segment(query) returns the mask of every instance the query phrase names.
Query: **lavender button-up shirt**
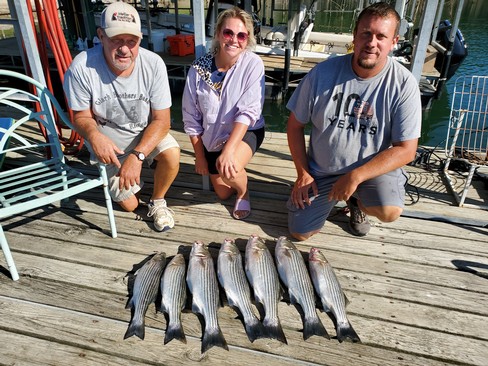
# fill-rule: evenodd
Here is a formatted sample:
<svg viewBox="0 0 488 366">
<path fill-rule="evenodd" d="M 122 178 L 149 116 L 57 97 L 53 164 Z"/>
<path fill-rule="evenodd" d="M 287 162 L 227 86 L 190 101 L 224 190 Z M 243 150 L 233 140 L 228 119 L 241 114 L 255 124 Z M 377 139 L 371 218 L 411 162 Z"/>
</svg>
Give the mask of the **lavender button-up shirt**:
<svg viewBox="0 0 488 366">
<path fill-rule="evenodd" d="M 203 143 L 208 151 L 220 151 L 230 136 L 235 122 L 246 124 L 250 131 L 264 127 L 264 119 L 262 113 L 265 95 L 264 65 L 260 57 L 250 51 L 243 51 L 238 60 L 227 72 L 220 91 L 212 85 L 210 78 L 211 68 L 211 62 L 195 62 L 188 72 L 182 103 L 182 110 L 185 133 L 191 136 L 201 135 Z M 200 60 L 212 61 L 210 55 L 205 55 Z"/>
</svg>

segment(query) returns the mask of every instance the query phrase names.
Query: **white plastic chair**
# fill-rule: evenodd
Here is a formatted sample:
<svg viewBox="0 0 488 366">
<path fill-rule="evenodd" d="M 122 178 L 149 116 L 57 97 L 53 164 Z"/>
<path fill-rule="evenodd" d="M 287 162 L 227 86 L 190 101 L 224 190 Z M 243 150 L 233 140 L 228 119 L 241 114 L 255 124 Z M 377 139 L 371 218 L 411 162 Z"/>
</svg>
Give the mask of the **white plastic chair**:
<svg viewBox="0 0 488 366">
<path fill-rule="evenodd" d="M 466 206 L 465 201 L 473 176 L 477 169 L 483 166 L 488 166 L 488 76 L 461 76 L 456 79 L 450 114 L 450 121 L 446 139 L 445 152 L 447 158 L 445 162 L 443 172 L 449 186 L 459 206 Z M 450 165 L 454 161 L 461 161 L 469 168 L 465 181 L 461 191 L 455 187 L 452 173 L 449 169 Z M 487 205 L 469 204 L 472 206 L 480 208 L 488 208 Z"/>
<path fill-rule="evenodd" d="M 101 165 L 89 175 L 82 173 L 66 164 L 54 117 L 53 110 L 57 112 L 59 119 L 69 128 L 73 128 L 57 101 L 47 88 L 32 78 L 16 72 L 0 70 L 0 75 L 15 81 L 14 86 L 27 85 L 33 92 L 11 87 L 0 86 L 0 106 L 3 106 L 0 117 L 13 117 L 10 123 L 4 123 L 0 128 L 0 157 L 8 157 L 9 169 L 5 168 L 8 161 L 4 161 L 0 173 L 0 220 L 43 206 L 66 200 L 70 197 L 97 187 L 103 188 L 112 237 L 117 237 L 114 214 L 108 188 L 108 182 L 105 165 Z M 19 276 L 3 229 L 0 222 L 0 242 L 12 279 L 18 280 Z M 34 127 L 39 127 L 39 136 L 26 136 L 25 130 Z M 41 125 L 45 130 L 45 138 L 41 133 Z M 9 116 L 4 115 L 11 112 Z"/>
</svg>

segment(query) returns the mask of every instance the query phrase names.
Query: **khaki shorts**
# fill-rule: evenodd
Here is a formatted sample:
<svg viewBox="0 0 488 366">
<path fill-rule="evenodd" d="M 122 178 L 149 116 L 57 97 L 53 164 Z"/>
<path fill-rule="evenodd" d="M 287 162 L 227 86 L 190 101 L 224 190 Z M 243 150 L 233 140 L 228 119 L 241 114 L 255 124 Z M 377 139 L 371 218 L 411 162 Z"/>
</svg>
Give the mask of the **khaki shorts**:
<svg viewBox="0 0 488 366">
<path fill-rule="evenodd" d="M 141 190 L 144 184 L 145 183 L 141 180 L 139 185 L 135 185 L 131 187 L 128 190 L 124 188 L 122 189 L 119 188 L 119 175 L 118 177 L 119 168 L 113 164 L 111 164 L 106 167 L 109 183 L 109 190 L 111 197 L 114 202 L 120 202 L 126 200 Z M 155 148 L 146 158 L 143 164 L 143 166 L 151 167 L 155 157 L 165 150 L 176 147 L 179 148 L 179 144 L 172 135 L 168 134 Z M 126 150 L 125 154 L 118 156 L 118 158 L 121 164 L 125 161 L 134 147 L 130 145 Z"/>
</svg>

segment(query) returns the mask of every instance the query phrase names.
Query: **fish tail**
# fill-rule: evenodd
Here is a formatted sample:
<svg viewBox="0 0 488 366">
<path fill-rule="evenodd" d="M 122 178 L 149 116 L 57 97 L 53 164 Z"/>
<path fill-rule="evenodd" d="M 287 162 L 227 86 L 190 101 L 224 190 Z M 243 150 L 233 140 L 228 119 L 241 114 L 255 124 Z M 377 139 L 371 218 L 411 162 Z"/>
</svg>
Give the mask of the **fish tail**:
<svg viewBox="0 0 488 366">
<path fill-rule="evenodd" d="M 266 331 L 262 323 L 256 318 L 255 318 L 250 321 L 251 322 L 246 322 L 245 325 L 245 330 L 248 337 L 251 343 L 255 341 L 257 339 L 266 337 Z"/>
<path fill-rule="evenodd" d="M 319 336 L 326 337 L 324 338 L 331 339 L 322 323 L 318 317 L 308 317 L 310 318 L 305 318 L 303 325 L 304 325 L 303 335 L 303 339 L 306 340 L 312 336 L 314 335 Z"/>
<path fill-rule="evenodd" d="M 344 322 L 346 323 L 341 323 L 337 325 L 337 337 L 339 342 L 344 342 L 342 341 L 349 340 L 353 342 L 353 343 L 360 342 L 362 342 L 361 341 L 358 335 L 349 322 Z"/>
<path fill-rule="evenodd" d="M 145 329 L 144 320 L 140 321 L 137 320 L 139 319 L 133 319 L 130 323 L 126 332 L 124 336 L 124 339 L 126 339 L 134 335 L 135 335 L 141 339 L 144 340 L 145 334 Z"/>
<path fill-rule="evenodd" d="M 186 339 L 183 328 L 181 323 L 179 324 L 168 324 L 168 327 L 165 334 L 164 343 L 165 345 L 171 341 L 171 340 L 176 339 L 186 344 Z"/>
<path fill-rule="evenodd" d="M 202 354 L 214 346 L 218 346 L 228 350 L 228 346 L 226 341 L 220 328 L 218 328 L 211 331 L 205 331 L 204 335 L 203 336 L 201 348 L 201 352 Z"/>
<path fill-rule="evenodd" d="M 266 336 L 269 338 L 275 339 L 285 344 L 288 344 L 284 333 L 278 318 L 276 321 L 272 321 L 268 319 L 265 319 L 263 323 L 265 330 Z"/>
</svg>

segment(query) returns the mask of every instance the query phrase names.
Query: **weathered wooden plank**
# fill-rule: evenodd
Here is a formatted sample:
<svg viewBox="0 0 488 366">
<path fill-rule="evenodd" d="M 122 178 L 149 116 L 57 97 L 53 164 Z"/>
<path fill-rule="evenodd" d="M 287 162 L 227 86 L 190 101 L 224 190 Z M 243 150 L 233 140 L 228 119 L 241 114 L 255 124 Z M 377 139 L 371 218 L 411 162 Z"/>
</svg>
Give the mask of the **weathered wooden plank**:
<svg viewBox="0 0 488 366">
<path fill-rule="evenodd" d="M 488 347 L 486 347 L 486 341 L 470 338 L 469 339 L 451 334 L 439 332 L 434 332 L 428 329 L 417 328 L 413 328 L 399 324 L 389 323 L 386 328 L 379 331 L 378 324 L 370 319 L 362 318 L 353 319 L 356 327 L 360 327 L 369 336 L 368 341 L 383 345 L 383 347 L 399 350 L 418 355 L 428 355 L 434 359 L 465 365 L 485 365 L 488 358 Z"/>
<path fill-rule="evenodd" d="M 488 265 L 488 259 L 479 256 L 486 256 L 487 249 L 483 238 L 479 238 L 479 242 L 477 246 L 469 236 L 465 240 L 425 236 L 421 244 L 412 241 L 412 237 L 405 239 L 403 234 L 396 231 L 382 232 L 376 233 L 374 229 L 367 239 L 354 237 L 347 234 L 342 234 L 342 228 L 330 223 L 328 226 L 330 233 L 319 234 L 305 243 L 297 244 L 303 247 L 303 251 L 308 251 L 311 246 L 318 246 L 339 253 L 354 253 L 378 258 L 386 262 L 391 260 L 398 261 L 406 260 L 420 264 L 425 264 L 431 266 L 440 266 L 450 269 L 456 269 L 460 266 L 469 267 L 469 265 L 476 267 L 476 263 Z M 183 222 L 178 222 L 177 227 L 169 233 L 165 234 L 153 233 L 149 223 L 145 221 L 139 222 L 130 219 L 124 224 L 118 226 L 121 236 L 128 227 L 127 235 L 131 236 L 136 228 L 136 235 L 146 235 L 153 234 L 155 239 L 160 238 L 163 243 L 167 240 L 178 240 L 179 226 L 183 225 L 183 233 L 189 233 L 181 244 L 190 244 L 197 239 L 202 239 L 216 241 L 222 241 L 224 237 L 247 237 L 256 230 L 250 230 L 247 234 L 241 230 L 236 232 L 230 229 L 241 227 L 240 223 L 233 220 L 226 226 L 229 230 L 218 235 L 211 231 L 206 236 L 201 230 L 193 228 L 193 208 L 185 208 L 185 216 L 190 220 Z M 45 219 L 54 221 L 50 227 L 45 227 L 45 221 L 38 225 L 35 221 L 27 223 L 27 227 L 12 228 L 13 232 L 18 231 L 21 235 L 25 230 L 38 232 L 39 236 L 56 237 L 63 228 L 55 229 L 56 223 L 65 221 L 70 224 L 68 239 L 74 235 L 82 235 L 87 230 L 80 227 L 76 229 L 77 222 L 60 213 L 53 213 L 54 217 Z M 99 222 L 95 215 L 90 219 L 91 214 L 86 213 L 85 218 L 90 222 Z M 113 245 L 119 241 L 108 238 L 109 245 Z M 335 236 L 334 240 L 330 239 L 331 234 Z M 212 217 L 216 217 L 216 213 L 212 213 Z M 30 243 L 26 240 L 27 247 Z M 159 247 L 154 246 L 154 250 Z"/>
<path fill-rule="evenodd" d="M 78 246 L 84 244 L 118 251 L 109 253 L 111 269 L 120 261 L 117 256 L 113 258 L 112 254 L 127 253 L 131 255 L 131 263 L 122 258 L 120 269 L 129 271 L 129 266 L 142 260 L 153 251 L 164 249 L 170 255 L 175 253 L 180 246 L 189 246 L 196 236 L 208 243 L 214 241 L 215 233 L 208 231 L 199 233 L 199 229 L 187 228 L 173 231 L 170 236 L 172 240 L 156 240 L 159 234 L 145 238 L 140 235 L 147 235 L 138 231 L 137 235 L 133 234 L 120 234 L 115 243 L 113 239 L 97 230 L 87 230 L 76 226 L 69 220 L 65 222 L 60 217 L 47 225 L 32 225 L 36 222 L 28 223 L 27 232 L 38 232 L 40 243 L 47 242 L 51 245 L 39 247 L 36 241 L 28 252 L 37 255 L 67 257 L 76 261 L 81 255 L 76 251 L 70 250 L 71 255 L 65 254 L 65 243 L 74 242 Z M 326 255 L 334 266 L 343 283 L 344 287 L 350 291 L 364 291 L 368 293 L 399 299 L 418 301 L 435 306 L 441 306 L 452 305 L 452 309 L 480 312 L 486 315 L 488 310 L 482 305 L 488 301 L 488 294 L 479 292 L 473 287 L 473 292 L 464 290 L 465 286 L 461 289 L 446 286 L 450 281 L 435 285 L 420 276 L 417 280 L 407 273 L 405 279 L 393 277 L 382 271 L 372 273 L 378 266 L 376 261 L 363 260 L 361 273 L 359 277 L 355 271 L 356 267 L 351 268 L 351 257 L 347 252 L 347 245 L 343 248 L 328 249 Z M 14 248 L 30 241 L 22 236 L 26 228 L 12 229 L 11 240 L 11 246 Z M 93 253 L 89 253 L 86 261 L 92 263 L 98 259 L 97 266 L 105 266 L 106 257 L 99 254 L 92 259 Z M 469 283 L 476 274 L 451 271 L 450 276 L 461 276 L 466 278 L 463 282 Z M 52 238 L 62 240 L 62 244 L 52 242 Z M 222 236 L 233 237 L 231 233 Z M 435 271 L 436 267 L 432 267 L 429 271 Z M 22 252 L 27 253 L 27 246 Z M 239 239 L 242 245 L 244 238 Z M 147 233 L 151 233 L 151 229 L 147 229 Z M 69 229 L 63 229 L 66 224 Z M 416 280 L 412 285 L 411 280 Z"/>
<path fill-rule="evenodd" d="M 413 297 L 407 301 L 395 299 L 385 295 L 378 296 L 375 293 L 373 296 L 362 293 L 356 297 L 351 302 L 347 308 L 352 321 L 359 317 L 363 319 L 374 318 L 380 319 L 384 321 L 390 321 L 394 324 L 401 324 L 421 329 L 427 329 L 436 332 L 488 341 L 488 330 L 486 326 L 488 319 L 487 315 L 477 315 L 472 313 L 452 308 L 451 304 L 445 304 L 445 307 L 441 306 L 427 306 L 421 303 L 425 295 L 419 291 L 417 295 L 418 297 L 418 303 Z M 409 284 L 412 288 L 414 284 Z"/>
<path fill-rule="evenodd" d="M 39 232 L 39 239 L 31 245 L 24 243 L 23 253 L 31 252 L 35 257 L 20 256 L 20 260 L 25 266 L 29 266 L 25 273 L 37 276 L 45 276 L 38 269 L 48 267 L 58 267 L 57 261 L 52 264 L 41 265 L 41 256 L 48 259 L 55 258 L 64 259 L 60 266 L 68 265 L 65 270 L 68 271 L 73 267 L 65 262 L 78 263 L 93 266 L 99 268 L 107 268 L 111 272 L 106 276 L 96 276 L 102 278 L 107 277 L 114 278 L 118 278 L 116 288 L 111 280 L 105 283 L 97 283 L 97 286 L 102 286 L 108 284 L 109 287 L 103 289 L 108 292 L 119 291 L 126 286 L 119 281 L 135 264 L 139 263 L 147 257 L 147 253 L 142 255 L 132 252 L 138 250 L 143 250 L 141 244 L 138 249 L 135 244 L 130 252 L 125 252 L 122 247 L 116 251 L 106 248 L 94 248 L 88 244 L 81 244 L 80 241 L 85 242 L 86 232 L 80 231 L 73 237 L 62 238 L 55 234 L 60 231 L 51 227 Z M 357 297 L 361 298 L 363 293 L 371 293 L 370 282 L 376 278 L 372 277 L 364 272 L 369 270 L 362 260 L 358 266 L 363 266 L 363 273 L 351 272 L 355 266 L 350 264 L 355 262 L 356 255 L 347 255 L 347 270 L 344 270 L 339 267 L 335 268 L 338 274 L 343 279 L 343 272 L 351 274 L 344 279 L 343 284 L 345 289 L 351 288 L 358 293 Z M 181 246 L 187 246 L 187 254 L 190 246 L 186 240 L 182 241 L 172 240 L 171 242 L 163 243 L 164 247 L 158 244 L 158 250 L 164 249 L 168 255 L 175 254 Z M 332 259 L 341 258 L 344 262 L 344 253 L 328 253 L 329 260 L 333 263 L 341 263 L 339 259 L 335 262 Z M 412 297 L 407 300 L 414 302 L 419 302 L 425 294 L 421 291 L 412 293 Z M 410 272 L 409 264 L 401 263 L 397 265 L 404 272 Z M 397 301 L 398 297 L 392 297 L 387 291 L 380 294 L 384 298 Z M 392 273 L 394 278 L 398 278 L 395 274 L 395 270 L 388 266 L 387 277 Z M 374 269 L 381 268 L 376 274 L 379 276 L 383 274 L 382 269 L 376 262 L 372 268 Z M 124 248 L 129 248 L 134 241 L 127 237 L 127 242 Z M 18 237 L 19 242 L 25 242 L 24 235 L 18 233 Z M 413 287 L 417 286 L 418 282 L 410 282 L 408 287 Z M 465 298 L 465 291 L 458 293 L 459 298 Z M 19 271 L 24 276 L 24 267 L 20 264 Z M 67 246 L 67 239 L 76 241 L 71 245 Z M 404 319 L 400 321 L 408 322 L 410 318 L 410 313 Z M 470 287 L 471 291 L 476 291 L 477 287 L 475 285 Z M 455 314 L 454 318 L 460 319 L 464 317 Z M 87 279 L 84 286 L 88 285 L 91 279 Z M 472 326 L 467 325 L 467 330 L 471 331 Z M 445 306 L 441 302 L 437 301 L 437 305 Z M 407 278 L 413 279 L 413 275 L 408 275 Z M 86 271 L 81 269 L 77 273 L 82 273 Z M 473 275 L 465 274 L 467 279 Z M 69 273 L 62 278 L 69 278 Z M 444 302 L 449 300 L 449 297 L 445 297 Z M 451 278 L 449 283 L 456 282 Z M 483 279 L 481 279 L 481 286 L 484 285 Z M 56 271 L 62 271 L 59 266 Z M 457 273 L 452 273 L 452 276 L 457 276 Z M 480 323 L 476 319 L 473 323 Z M 449 291 L 449 288 L 445 288 L 444 291 Z M 414 307 L 418 305 L 411 305 L 408 307 Z M 113 270 L 120 273 L 114 274 Z M 49 235 L 55 236 L 49 239 Z M 452 291 L 448 295 L 453 296 Z M 379 306 L 373 306 L 374 310 Z M 427 314 L 432 310 L 426 310 Z M 464 309 L 469 312 L 471 309 Z M 481 329 L 478 333 L 483 333 Z M 94 256 L 94 250 L 97 250 Z M 52 272 L 48 271 L 46 275 Z M 390 279 L 385 282 L 391 282 Z M 17 238 L 12 242 L 15 243 Z M 110 245 L 109 241 L 106 245 Z M 60 250 L 61 246 L 64 250 Z M 110 261 L 106 260 L 110 257 Z M 398 315 L 399 319 L 402 317 Z M 80 281 L 79 277 L 76 278 Z"/>
<path fill-rule="evenodd" d="M 36 319 L 34 329 L 30 321 L 29 328 L 31 333 L 38 332 L 44 337 L 54 328 L 57 341 L 63 343 L 64 334 L 76 333 L 76 337 L 85 337 L 96 340 L 97 345 L 101 343 L 98 333 L 103 331 L 102 343 L 111 342 L 110 346 L 111 352 L 126 344 L 128 348 L 138 345 L 142 348 L 155 350 L 163 347 L 161 351 L 186 348 L 185 353 L 197 354 L 197 346 L 190 342 L 188 346 L 176 342 L 172 342 L 166 346 L 162 346 L 162 332 L 152 312 L 148 311 L 147 319 L 150 326 L 145 327 L 147 334 L 156 333 L 156 344 L 148 337 L 143 342 L 133 338 L 122 342 L 121 335 L 125 332 L 126 322 L 113 320 L 120 318 L 120 304 L 110 299 L 99 298 L 97 291 L 90 295 L 89 290 L 82 288 L 80 292 L 75 285 L 67 284 L 62 285 L 37 279 L 28 279 L 27 290 L 22 286 L 16 286 L 15 290 L 8 291 L 16 298 L 28 297 L 33 301 L 39 301 L 51 304 L 64 298 L 63 306 L 69 309 L 80 308 L 78 311 L 64 311 L 55 306 L 47 307 L 50 316 L 44 316 L 45 308 L 41 311 L 40 320 Z M 318 364 L 339 365 L 347 364 L 364 365 L 378 364 L 387 365 L 436 365 L 438 361 L 429 358 L 396 351 L 392 349 L 383 349 L 371 344 L 340 344 L 334 340 L 328 341 L 314 337 L 306 342 L 300 340 L 301 336 L 300 332 L 292 331 L 289 322 L 284 321 L 286 327 L 285 331 L 289 341 L 288 346 L 278 344 L 272 340 L 258 340 L 248 347 L 259 352 L 261 362 L 273 362 L 273 358 L 265 361 L 262 352 L 275 352 L 281 356 L 296 358 L 295 363 L 301 358 L 310 360 L 315 359 Z M 224 312 L 220 311 L 219 315 L 222 329 L 227 338 L 232 334 L 242 338 L 246 336 L 242 332 L 230 331 L 228 323 L 230 319 Z M 193 329 L 189 325 L 197 319 L 191 314 L 184 314 L 183 318 L 185 330 L 190 340 L 199 340 L 190 333 L 199 329 L 199 324 Z M 232 346 L 227 358 L 240 364 L 243 356 L 241 352 L 236 356 L 235 350 L 243 351 Z M 64 319 L 64 328 L 58 337 L 57 321 L 60 317 Z M 21 332 L 22 325 L 15 323 L 9 326 L 11 332 Z M 83 328 L 92 328 L 92 324 L 78 324 L 83 321 L 95 323 L 96 327 L 88 331 Z M 293 309 L 287 306 L 280 306 L 280 312 Z M 97 300 L 109 305 L 102 308 L 98 305 Z M 114 334 L 107 336 L 106 329 L 113 330 Z M 302 345 L 297 351 L 292 345 Z M 295 324 L 299 323 L 297 314 L 295 314 Z M 78 344 L 79 339 L 69 340 Z M 137 352 L 132 354 L 134 358 L 138 356 Z M 46 291 L 38 291 L 46 286 Z M 89 315 L 93 312 L 101 316 Z M 208 353 L 213 356 L 214 349 Z M 19 300 L 12 300 L 15 305 Z M 249 364 L 254 364 L 251 357 Z M 87 303 L 86 298 L 93 299 Z M 80 310 L 84 314 L 76 314 Z M 30 303 L 25 302 L 29 308 Z M 358 322 L 353 318 L 354 324 Z M 365 340 L 369 337 L 366 333 Z M 279 361 L 285 362 L 286 358 Z M 219 360 L 213 360 L 220 364 Z M 23 302 L 18 306 L 23 306 Z"/>
<path fill-rule="evenodd" d="M 465 289 L 476 289 L 481 292 L 485 292 L 485 282 L 483 278 L 469 273 L 455 271 L 453 265 L 443 268 L 429 265 L 429 257 L 435 258 L 438 253 L 437 251 L 423 248 L 419 249 L 419 253 L 426 252 L 425 261 L 419 261 L 414 248 L 405 249 L 401 246 L 393 245 L 389 251 L 386 243 L 377 243 L 368 239 L 346 236 L 339 242 L 327 240 L 327 234 L 319 234 L 305 243 L 299 244 L 304 252 L 311 246 L 315 245 L 326 249 L 329 260 L 338 268 L 346 268 L 363 272 L 369 270 L 373 273 L 384 273 L 389 277 L 410 279 L 425 283 L 440 284 L 447 283 L 456 288 Z M 230 219 L 217 220 L 213 219 L 204 225 L 209 233 L 212 241 L 219 243 L 231 232 L 233 238 L 248 238 L 251 233 L 256 233 L 264 237 L 268 237 L 269 232 L 263 230 L 264 225 L 258 228 L 251 224 Z M 171 238 L 180 233 L 185 234 L 189 228 L 193 228 L 193 223 L 199 220 L 201 216 L 190 208 L 185 207 L 185 219 L 188 224 L 177 225 L 174 229 L 167 233 L 162 234 L 153 232 L 146 222 L 132 221 L 130 225 L 124 226 L 130 228 L 127 234 L 146 235 L 156 238 Z M 476 257 L 464 255 L 466 262 L 481 263 Z M 406 258 L 399 257 L 395 258 L 396 252 L 404 250 Z M 202 237 L 188 237 L 187 244 L 191 244 L 194 240 Z M 94 222 L 101 221 L 95 216 L 87 222 Z M 64 214 L 54 220 L 63 220 Z M 119 231 L 122 235 L 125 228 L 121 227 Z M 360 246 L 361 251 L 357 253 L 356 246 Z M 85 213 L 86 218 L 90 217 L 91 213 Z M 453 255 L 453 261 L 459 258 Z M 429 273 L 435 268 L 435 274 Z M 16 246 L 11 245 L 13 252 Z M 444 262 L 449 262 L 444 258 Z"/>
<path fill-rule="evenodd" d="M 348 248 L 343 245 L 351 243 L 351 247 L 358 243 L 370 242 L 370 245 L 364 245 L 362 250 L 366 251 L 373 250 L 373 255 L 386 255 L 390 258 L 397 258 L 401 259 L 403 255 L 410 256 L 414 260 L 423 258 L 433 264 L 446 264 L 450 254 L 439 254 L 447 259 L 439 260 L 429 252 L 433 250 L 447 250 L 465 255 L 467 260 L 470 255 L 476 256 L 486 254 L 486 246 L 484 242 L 487 230 L 483 229 L 472 230 L 471 228 L 459 228 L 440 224 L 441 231 L 448 233 L 447 229 L 451 228 L 452 234 L 460 237 L 440 236 L 439 232 L 434 235 L 422 235 L 422 242 L 414 241 L 419 235 L 414 232 L 405 231 L 397 228 L 389 228 L 394 224 L 388 224 L 381 228 L 373 227 L 369 236 L 365 238 L 357 238 L 350 235 L 343 229 L 344 222 L 328 222 L 322 233 L 306 242 L 312 245 L 322 245 L 327 242 L 329 246 Z M 204 226 L 207 220 L 214 221 L 211 217 L 217 217 L 221 220 L 228 221 L 227 227 L 238 229 L 249 225 L 228 218 L 228 210 L 231 206 L 216 205 L 211 203 L 205 204 L 200 204 L 196 202 L 187 202 L 185 206 L 171 205 L 176 211 L 177 225 L 192 226 L 198 213 L 202 209 L 209 213 L 209 217 L 203 217 L 199 219 Z M 273 212 L 260 212 L 256 209 L 253 215 L 253 220 L 258 226 L 260 222 L 275 222 L 274 229 L 278 235 L 272 235 L 272 237 L 286 234 L 286 215 Z M 132 226 L 133 221 L 138 218 L 144 218 L 145 214 L 144 208 L 141 208 L 138 214 L 117 212 L 118 219 L 127 218 L 130 223 L 124 226 L 132 229 L 136 227 L 140 230 L 150 229 L 150 223 L 145 221 L 136 224 L 141 226 Z M 404 225 L 411 227 L 417 224 L 421 227 L 422 221 L 411 219 Z M 399 248 L 393 246 L 393 252 L 388 252 L 385 244 L 396 244 L 402 246 Z M 330 235 L 338 236 L 338 240 L 331 240 L 326 237 Z M 233 233 L 248 235 L 241 229 Z M 86 210 L 91 206 L 81 202 Z M 101 219 L 95 217 L 93 222 L 101 222 Z M 254 227 L 251 222 L 251 234 Z M 398 250 L 406 252 L 400 255 Z M 88 220 L 90 214 L 85 213 Z M 50 216 L 44 216 L 48 221 Z M 227 230 L 229 234 L 234 230 Z M 259 225 L 266 228 L 265 224 Z M 479 245 L 473 244 L 479 241 Z M 264 218 L 255 217 L 260 215 Z M 407 232 L 409 237 L 405 238 Z M 276 226 L 279 222 L 282 225 Z M 129 229 L 129 233 L 134 231 Z"/>
<path fill-rule="evenodd" d="M 367 239 L 376 233 L 375 241 L 377 238 L 393 236 L 398 240 L 409 240 L 412 245 L 422 246 L 422 241 L 415 241 L 416 236 L 421 236 L 422 240 L 429 239 L 429 235 L 441 238 L 437 243 L 429 243 L 425 247 L 433 244 L 437 247 L 441 248 L 446 245 L 445 249 L 454 250 L 459 244 L 452 244 L 454 239 L 465 239 L 473 241 L 485 241 L 488 234 L 488 228 L 466 225 L 454 225 L 447 221 L 435 221 L 435 225 L 430 220 L 420 220 L 413 217 L 404 217 L 392 223 L 382 223 L 371 217 L 373 228 Z M 185 187 L 172 187 L 168 193 L 168 201 L 172 207 L 185 207 L 185 212 L 194 206 L 197 211 L 201 208 L 214 215 L 222 214 L 228 215 L 220 209 L 224 206 L 229 210 L 233 204 L 232 198 L 220 204 L 213 193 Z M 253 212 L 248 221 L 257 224 L 270 224 L 287 227 L 287 214 L 285 201 L 260 197 L 254 199 L 251 191 Z M 346 223 L 348 219 L 339 206 L 331 215 L 330 220 L 323 229 L 324 234 L 329 231 L 329 222 L 340 223 Z M 472 215 L 480 219 L 488 219 L 488 211 L 482 211 Z M 102 202 L 101 192 L 95 191 L 96 195 L 89 197 L 93 200 Z M 83 209 L 103 212 L 103 207 L 96 206 L 92 207 L 87 206 Z M 147 191 L 142 194 L 142 199 L 147 199 Z M 205 222 L 206 218 L 202 217 L 199 221 Z M 85 199 L 87 195 L 81 195 Z M 121 211 L 116 214 L 123 214 Z M 469 251 L 473 250 L 472 245 Z M 79 202 L 85 204 L 85 201 Z"/>
<path fill-rule="evenodd" d="M 148 364 L 145 362 L 139 362 L 135 360 L 89 349 L 80 346 L 60 343 L 40 338 L 36 334 L 30 335 L 18 334 L 6 331 L 0 330 L 0 343 L 2 346 L 0 353 L 1 359 L 0 363 L 4 365 L 46 365 L 67 366 L 79 365 L 92 366 L 106 365 L 107 366 L 143 366 Z"/>
<path fill-rule="evenodd" d="M 200 355 L 200 340 L 194 337 L 187 336 L 187 345 L 172 341 L 169 345 L 163 346 L 164 331 L 147 326 L 145 341 L 131 338 L 124 341 L 122 337 L 128 324 L 120 321 L 47 306 L 41 307 L 33 304 L 0 297 L 0 312 L 2 318 L 15 316 L 15 321 L 9 320 L 3 321 L 2 328 L 8 328 L 10 332 L 19 333 L 29 332 L 39 338 L 45 338 L 59 343 L 76 344 L 86 349 L 96 352 L 100 352 L 143 363 L 156 365 L 171 364 L 183 365 L 201 361 L 205 364 L 233 365 L 244 359 L 248 360 L 252 364 L 265 362 L 271 365 L 292 365 L 301 363 L 299 359 L 291 360 L 264 352 L 251 352 L 241 347 L 230 346 L 231 352 L 218 348 L 213 348 L 204 355 Z"/>
<path fill-rule="evenodd" d="M 421 243 L 417 243 L 415 239 L 418 235 L 409 233 L 409 239 L 405 239 L 403 231 L 389 230 L 382 230 L 378 232 L 373 228 L 371 234 L 366 238 L 355 238 L 344 232 L 342 228 L 332 223 L 327 223 L 328 232 L 318 235 L 308 241 L 309 245 L 325 246 L 328 250 L 347 251 L 356 251 L 356 247 L 360 244 L 362 253 L 382 257 L 386 260 L 393 259 L 402 259 L 406 258 L 410 261 L 445 266 L 449 268 L 455 268 L 456 261 L 460 264 L 479 263 L 478 255 L 486 255 L 486 246 L 484 242 L 485 235 L 468 229 L 464 239 L 441 238 L 424 236 Z M 230 219 L 228 225 L 219 225 L 223 237 L 228 234 L 232 237 L 241 236 L 245 237 L 256 231 L 252 224 L 247 232 L 241 229 L 245 224 Z M 157 233 L 152 233 L 151 224 L 147 222 L 134 222 L 136 216 L 132 214 L 126 214 L 127 217 L 132 216 L 127 225 L 122 225 L 121 230 L 125 227 L 129 228 L 128 234 L 134 233 L 134 228 L 137 233 L 147 235 L 151 233 L 157 238 L 167 237 Z M 202 218 L 196 218 L 197 214 L 191 206 L 184 206 L 184 213 L 179 213 L 178 208 L 174 207 L 177 213 L 177 226 L 192 227 L 195 220 L 200 220 L 204 226 L 206 219 Z M 211 213 L 210 217 L 220 217 L 225 222 L 227 214 L 222 212 L 224 208 L 209 204 L 207 212 Z M 101 222 L 101 218 L 88 219 L 91 214 L 85 213 L 88 222 Z M 275 229 L 277 236 L 286 234 L 285 230 Z M 270 230 L 258 231 L 266 237 L 270 234 Z M 211 231 L 209 231 L 214 240 L 219 240 L 218 236 Z M 340 235 L 336 240 L 330 240 L 329 235 Z M 201 230 L 199 234 L 195 234 L 193 240 L 202 237 Z M 174 236 L 174 229 L 168 236 Z M 475 245 L 476 240 L 479 240 L 479 245 Z M 206 209 L 200 205 L 198 209 Z M 145 215 L 143 209 L 140 215 Z M 61 214 L 61 221 L 65 215 Z M 462 261 L 458 258 L 462 254 Z M 76 221 L 71 225 L 77 225 Z M 223 227 L 230 230 L 222 230 Z"/>
</svg>

